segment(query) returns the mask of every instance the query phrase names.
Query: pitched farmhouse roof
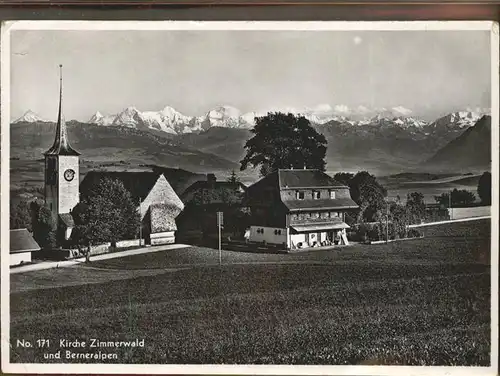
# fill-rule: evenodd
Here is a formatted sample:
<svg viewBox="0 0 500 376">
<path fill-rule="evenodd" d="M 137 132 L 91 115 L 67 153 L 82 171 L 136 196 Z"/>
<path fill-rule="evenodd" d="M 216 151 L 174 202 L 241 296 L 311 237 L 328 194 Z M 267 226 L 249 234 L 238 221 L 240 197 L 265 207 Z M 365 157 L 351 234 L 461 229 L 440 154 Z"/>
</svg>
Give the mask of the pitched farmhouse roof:
<svg viewBox="0 0 500 376">
<path fill-rule="evenodd" d="M 306 169 L 302 170 L 296 169 L 281 169 L 273 173 L 278 175 L 278 178 L 280 189 L 295 188 L 323 188 L 334 187 L 343 188 L 345 186 L 334 179 L 327 174 L 321 171 L 313 169 Z"/>
<path fill-rule="evenodd" d="M 184 197 L 190 193 L 202 189 L 219 189 L 224 188 L 233 190 L 237 190 L 241 188 L 244 192 L 247 188 L 242 182 L 235 183 L 224 181 L 220 181 L 210 182 L 205 180 L 201 180 L 195 182 L 191 185 L 183 192 L 182 197 Z"/>
<path fill-rule="evenodd" d="M 89 171 L 80 184 L 80 192 L 84 194 L 88 193 L 92 187 L 98 185 L 100 181 L 106 177 L 121 181 L 126 189 L 130 192 L 133 200 L 137 202 L 139 199 L 144 199 L 149 193 L 154 186 L 161 174 L 156 172 L 138 172 L 116 171 Z"/>
<path fill-rule="evenodd" d="M 10 230 L 10 253 L 19 253 L 23 252 L 36 251 L 40 250 L 40 246 L 38 244 L 34 239 L 31 234 L 28 230 L 24 228 L 25 229 L 16 229 Z"/>
</svg>

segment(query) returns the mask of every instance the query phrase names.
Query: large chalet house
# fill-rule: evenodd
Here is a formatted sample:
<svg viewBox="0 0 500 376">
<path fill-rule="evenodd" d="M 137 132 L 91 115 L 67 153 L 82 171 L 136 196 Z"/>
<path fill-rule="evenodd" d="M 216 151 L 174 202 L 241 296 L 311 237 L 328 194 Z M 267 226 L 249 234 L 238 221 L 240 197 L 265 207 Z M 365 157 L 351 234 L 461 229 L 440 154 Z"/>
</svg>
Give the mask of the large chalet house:
<svg viewBox="0 0 500 376">
<path fill-rule="evenodd" d="M 193 183 L 179 195 L 185 207 L 177 219 L 179 237 L 187 241 L 212 235 L 217 233 L 216 220 L 217 212 L 223 212 L 226 220 L 234 223 L 226 223 L 225 229 L 229 229 L 241 221 L 241 219 L 238 213 L 243 201 L 245 192 L 247 187 L 240 182 L 219 181 L 214 174 L 207 174 L 205 180 L 199 180 Z"/>
<path fill-rule="evenodd" d="M 279 169 L 258 181 L 247 189 L 245 202 L 251 211 L 251 225 L 246 238 L 251 241 L 273 244 L 285 245 L 287 249 L 294 249 L 324 246 L 330 246 L 336 244 L 348 244 L 346 229 L 350 227 L 345 222 L 345 212 L 358 209 L 358 205 L 351 199 L 348 187 L 338 182 L 322 171 L 311 169 Z"/>
</svg>

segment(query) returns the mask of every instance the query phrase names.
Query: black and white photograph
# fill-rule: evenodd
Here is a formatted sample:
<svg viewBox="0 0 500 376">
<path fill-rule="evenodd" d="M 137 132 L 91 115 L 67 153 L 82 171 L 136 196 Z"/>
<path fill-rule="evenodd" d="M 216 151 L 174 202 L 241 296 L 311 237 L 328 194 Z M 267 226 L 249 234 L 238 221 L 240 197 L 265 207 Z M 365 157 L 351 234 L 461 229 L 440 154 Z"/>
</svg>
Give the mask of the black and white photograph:
<svg viewBox="0 0 500 376">
<path fill-rule="evenodd" d="M 498 152 L 499 31 L 495 22 L 174 22 L 19 21 L 3 24 L 1 45 L 2 187 L 2 368 L 9 373 L 100 373 L 363 374 L 496 374 L 498 350 Z"/>
</svg>

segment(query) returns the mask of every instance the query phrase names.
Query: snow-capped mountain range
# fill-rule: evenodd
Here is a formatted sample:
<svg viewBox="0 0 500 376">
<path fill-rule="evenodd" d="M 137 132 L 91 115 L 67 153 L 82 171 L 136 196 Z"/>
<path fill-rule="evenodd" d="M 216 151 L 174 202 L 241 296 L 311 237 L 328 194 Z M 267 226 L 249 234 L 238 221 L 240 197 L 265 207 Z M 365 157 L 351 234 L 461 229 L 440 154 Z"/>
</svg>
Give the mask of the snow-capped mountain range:
<svg viewBox="0 0 500 376">
<path fill-rule="evenodd" d="M 46 122 L 48 121 L 44 119 L 34 112 L 30 110 L 28 110 L 20 117 L 13 122 L 14 123 L 26 122 L 30 123 L 39 122 Z"/>
<path fill-rule="evenodd" d="M 280 108 L 269 110 L 274 112 L 278 111 L 305 116 L 312 123 L 317 125 L 340 124 L 347 126 L 376 126 L 388 129 L 392 127 L 403 129 L 412 133 L 417 132 L 426 134 L 438 132 L 445 132 L 467 128 L 474 125 L 483 115 L 489 113 L 489 109 L 471 109 L 451 113 L 432 122 L 428 122 L 411 116 L 412 111 L 401 106 L 390 108 L 378 108 L 372 109 L 362 106 L 353 108 L 343 105 L 331 106 L 326 103 L 312 108 L 297 109 L 293 108 Z M 196 133 L 214 127 L 250 129 L 255 125 L 254 118 L 265 115 L 268 111 L 260 111 L 243 113 L 235 107 L 224 105 L 226 106 L 218 106 L 201 116 L 187 116 L 168 106 L 159 111 L 141 111 L 132 106 L 125 108 L 121 113 L 110 115 L 104 115 L 98 111 L 86 122 L 102 126 L 119 126 L 135 128 L 145 130 L 153 130 L 168 133 L 173 135 L 189 133 Z M 13 122 L 13 123 L 46 121 L 32 111 L 27 111 L 23 116 Z"/>
</svg>

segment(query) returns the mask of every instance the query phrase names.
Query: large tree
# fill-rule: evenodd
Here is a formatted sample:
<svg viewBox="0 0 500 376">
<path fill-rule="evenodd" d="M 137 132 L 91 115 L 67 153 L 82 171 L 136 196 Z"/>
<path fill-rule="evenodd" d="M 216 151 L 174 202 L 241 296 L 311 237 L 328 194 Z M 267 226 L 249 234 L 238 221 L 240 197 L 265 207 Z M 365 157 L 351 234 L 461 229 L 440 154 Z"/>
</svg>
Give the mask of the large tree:
<svg viewBox="0 0 500 376">
<path fill-rule="evenodd" d="M 32 226 L 33 236 L 35 240 L 40 246 L 43 249 L 53 249 L 56 245 L 56 223 L 51 211 L 42 200 L 35 200 L 30 203 L 30 210 L 32 218 Z"/>
<path fill-rule="evenodd" d="M 349 180 L 348 185 L 349 185 L 351 198 L 359 205 L 360 209 L 358 221 L 366 221 L 370 222 L 376 220 L 377 213 L 385 207 L 385 198 L 387 195 L 387 190 L 379 183 L 374 175 L 372 175 L 366 171 L 360 171 L 353 178 Z"/>
<path fill-rule="evenodd" d="M 425 215 L 426 205 L 425 207 L 424 197 L 422 193 L 418 192 L 412 192 L 407 195 L 406 207 L 407 211 L 408 221 L 412 224 L 420 223 L 424 219 Z"/>
<path fill-rule="evenodd" d="M 455 188 L 451 193 L 451 207 L 462 206 L 462 207 L 471 205 L 475 202 L 475 197 L 474 193 L 466 190 L 459 190 Z M 437 203 L 444 207 L 450 207 L 450 193 L 443 193 L 439 196 L 434 196 Z"/>
<path fill-rule="evenodd" d="M 491 192 L 492 188 L 491 183 L 491 173 L 489 172 L 484 172 L 482 176 L 480 178 L 478 183 L 477 192 L 482 204 L 485 205 L 490 205 L 491 203 Z"/>
<path fill-rule="evenodd" d="M 139 231 L 140 221 L 139 214 L 137 210 L 137 203 L 133 202 L 130 194 L 123 185 L 121 181 L 105 177 L 88 192 L 82 196 L 81 200 L 72 211 L 72 215 L 75 222 L 75 227 L 72 233 L 72 242 L 86 257 L 87 262 L 89 260 L 90 246 L 109 242 L 114 243 L 120 240 L 136 238 Z"/>
<path fill-rule="evenodd" d="M 254 168 L 259 166 L 262 177 L 279 168 L 305 168 L 325 170 L 326 138 L 315 130 L 304 116 L 275 112 L 277 113 L 269 113 L 265 116 L 255 118 L 256 125 L 252 130 L 254 136 L 245 143 L 246 154 L 241 162 L 241 170 L 245 170 L 251 164 Z"/>
<path fill-rule="evenodd" d="M 10 228 L 13 229 L 27 228 L 30 232 L 32 229 L 32 216 L 30 212 L 29 204 L 25 200 L 21 200 L 17 205 L 12 201 L 10 203 Z"/>
<path fill-rule="evenodd" d="M 350 181 L 351 181 L 354 176 L 354 174 L 353 173 L 339 172 L 334 175 L 334 179 L 340 183 L 345 184 L 343 185 L 349 186 Z"/>
</svg>

